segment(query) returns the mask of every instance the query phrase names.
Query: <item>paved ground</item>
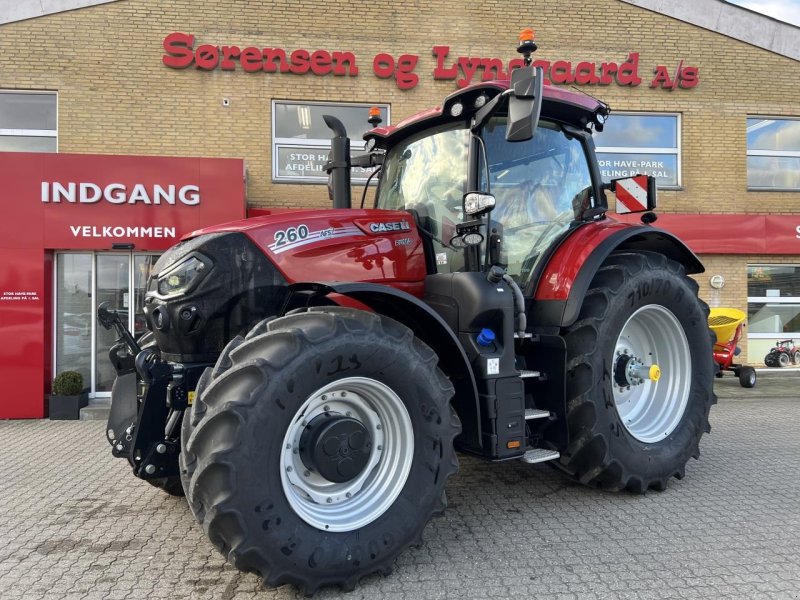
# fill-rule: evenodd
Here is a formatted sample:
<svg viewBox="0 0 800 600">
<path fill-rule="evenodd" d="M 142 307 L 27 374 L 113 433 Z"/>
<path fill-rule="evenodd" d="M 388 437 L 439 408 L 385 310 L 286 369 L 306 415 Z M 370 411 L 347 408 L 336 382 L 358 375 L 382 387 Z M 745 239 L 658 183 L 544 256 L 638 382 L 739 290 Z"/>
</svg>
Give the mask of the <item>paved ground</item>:
<svg viewBox="0 0 800 600">
<path fill-rule="evenodd" d="M 667 492 L 642 496 L 602 493 L 571 484 L 546 466 L 517 464 L 490 465 L 462 456 L 460 474 L 449 482 L 449 511 L 426 528 L 424 546 L 404 552 L 390 577 L 368 577 L 348 598 L 760 598 L 800 598 L 800 373 L 762 378 L 754 390 L 743 390 L 732 376 L 716 382 L 721 402 L 712 412 L 713 434 L 703 439 L 701 460 L 690 462 L 685 480 L 673 480 Z M 181 499 L 172 498 L 130 476 L 124 462 L 112 458 L 103 436 L 103 422 L 0 422 L 0 597 L 4 599 L 284 598 L 298 597 L 293 588 L 263 589 L 255 576 L 239 574 L 213 550 Z M 317 598 L 342 597 L 337 589 L 325 589 Z"/>
</svg>

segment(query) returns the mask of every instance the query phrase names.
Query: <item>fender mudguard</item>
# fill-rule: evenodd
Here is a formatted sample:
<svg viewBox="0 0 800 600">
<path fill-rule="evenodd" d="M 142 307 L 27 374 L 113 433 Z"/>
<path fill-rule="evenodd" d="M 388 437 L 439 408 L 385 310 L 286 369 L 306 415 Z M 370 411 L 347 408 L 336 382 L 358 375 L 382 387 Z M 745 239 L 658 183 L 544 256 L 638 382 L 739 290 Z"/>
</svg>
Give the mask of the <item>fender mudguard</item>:
<svg viewBox="0 0 800 600">
<path fill-rule="evenodd" d="M 632 225 L 606 219 L 581 226 L 565 239 L 552 255 L 539 280 L 529 311 L 528 323 L 536 327 L 566 327 L 575 322 L 592 279 L 602 264 L 611 253 L 617 251 L 647 251 L 660 253 L 683 265 L 687 274 L 703 273 L 705 269 L 697 256 L 676 236 L 664 230 L 645 225 Z"/>
<path fill-rule="evenodd" d="M 439 366 L 451 381 L 455 389 L 455 395 L 451 403 L 462 423 L 462 433 L 455 439 L 459 449 L 478 453 L 482 447 L 481 423 L 478 393 L 473 371 L 465 352 L 457 337 L 440 315 L 419 299 L 407 293 L 385 285 L 354 282 L 303 282 L 290 285 L 289 290 L 294 293 L 310 293 L 316 296 L 326 296 L 330 294 L 338 294 L 352 299 L 373 311 L 398 321 L 411 329 L 418 338 L 434 350 L 439 358 Z"/>
</svg>

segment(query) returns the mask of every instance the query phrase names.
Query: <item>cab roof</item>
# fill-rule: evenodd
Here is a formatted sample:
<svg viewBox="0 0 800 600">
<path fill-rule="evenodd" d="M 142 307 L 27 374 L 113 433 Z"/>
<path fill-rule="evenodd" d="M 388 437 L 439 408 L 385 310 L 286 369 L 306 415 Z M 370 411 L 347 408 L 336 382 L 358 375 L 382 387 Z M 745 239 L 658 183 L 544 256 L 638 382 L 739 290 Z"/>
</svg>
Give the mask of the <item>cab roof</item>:
<svg viewBox="0 0 800 600">
<path fill-rule="evenodd" d="M 390 146 L 396 139 L 441 123 L 459 120 L 449 115 L 450 106 L 460 101 L 464 106 L 463 118 L 470 116 L 474 110 L 469 108 L 480 95 L 487 95 L 487 101 L 508 89 L 510 84 L 508 80 L 499 80 L 479 83 L 466 87 L 451 94 L 446 98 L 442 105 L 422 111 L 403 120 L 396 125 L 375 128 L 364 134 L 364 140 L 372 138 Z M 610 110 L 607 104 L 585 93 L 572 91 L 545 84 L 543 88 L 542 118 L 559 121 L 585 130 L 594 123 L 596 115 L 607 116 Z"/>
</svg>

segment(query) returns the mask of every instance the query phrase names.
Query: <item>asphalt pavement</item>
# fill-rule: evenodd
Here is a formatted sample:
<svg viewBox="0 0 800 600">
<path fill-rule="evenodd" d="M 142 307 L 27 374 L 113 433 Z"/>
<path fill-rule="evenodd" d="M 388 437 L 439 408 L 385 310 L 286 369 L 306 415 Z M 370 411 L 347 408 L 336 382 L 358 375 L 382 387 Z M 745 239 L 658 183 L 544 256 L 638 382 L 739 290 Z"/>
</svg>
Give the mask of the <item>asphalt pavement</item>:
<svg viewBox="0 0 800 600">
<path fill-rule="evenodd" d="M 700 461 L 690 461 L 684 480 L 672 480 L 667 491 L 641 495 L 605 493 L 573 484 L 547 466 L 518 463 L 489 464 L 462 455 L 460 473 L 448 483 L 448 512 L 427 526 L 422 547 L 403 552 L 390 576 L 369 576 L 349 595 L 332 588 L 321 590 L 315 598 L 375 599 L 494 598 L 582 599 L 587 598 L 800 598 L 800 371 L 760 374 L 756 389 L 743 389 L 731 374 L 715 382 L 720 402 L 712 411 L 712 434 L 703 438 Z M 288 586 L 264 589 L 255 575 L 239 573 L 213 549 L 181 498 L 170 497 L 132 476 L 124 462 L 111 457 L 101 421 L 0 421 L 0 599 L 66 599 L 297 598 L 299 592 Z"/>
</svg>

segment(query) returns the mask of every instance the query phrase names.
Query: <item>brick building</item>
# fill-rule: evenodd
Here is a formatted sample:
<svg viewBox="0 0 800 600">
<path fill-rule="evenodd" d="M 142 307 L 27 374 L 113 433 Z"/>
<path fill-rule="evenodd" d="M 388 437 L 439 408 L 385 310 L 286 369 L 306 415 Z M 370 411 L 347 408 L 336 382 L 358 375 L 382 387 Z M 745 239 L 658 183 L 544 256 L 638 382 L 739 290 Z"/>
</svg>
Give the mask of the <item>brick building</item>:
<svg viewBox="0 0 800 600">
<path fill-rule="evenodd" d="M 246 207 L 323 207 L 329 204 L 322 167 L 328 134 L 318 121 L 323 111 L 341 115 L 355 140 L 367 129 L 367 107 L 380 105 L 384 120 L 392 123 L 439 102 L 459 85 L 507 71 L 520 27 L 533 25 L 540 48 L 537 54 L 554 85 L 574 86 L 611 104 L 613 113 L 604 133 L 596 138 L 605 177 L 645 171 L 659 176 L 659 224 L 680 234 L 702 258 L 708 271 L 699 278 L 702 296 L 713 306 L 731 306 L 750 312 L 750 335 L 742 343 L 747 361 L 756 365 L 776 339 L 800 335 L 800 105 L 797 100 L 800 77 L 800 29 L 718 0 L 666 3 L 649 0 L 551 0 L 513 9 L 501 2 L 325 3 L 230 0 L 207 3 L 148 0 L 46 0 L 34 3 L 0 0 L 0 151 L 21 152 L 242 159 L 246 175 Z M 47 332 L 41 346 L 46 381 L 55 369 L 81 368 L 97 397 L 107 393 L 108 375 L 99 371 L 107 341 L 88 316 L 102 297 L 99 281 L 110 264 L 126 273 L 113 290 L 121 298 L 136 297 L 138 275 L 171 240 L 114 244 L 104 239 L 72 247 L 64 242 L 45 244 L 41 310 Z M 80 306 L 65 305 L 67 287 L 87 293 Z M 0 205 L 6 214 L 18 200 L 6 188 L 0 190 Z M 77 341 L 64 344 L 64 331 L 76 317 Z M 4 293 L 18 293 L 7 272 L 0 275 Z M 132 327 L 137 325 L 134 302 L 124 300 Z M 0 156 L 0 177 L 14 177 Z M 76 280 L 87 268 L 92 274 L 89 281 Z"/>
</svg>

